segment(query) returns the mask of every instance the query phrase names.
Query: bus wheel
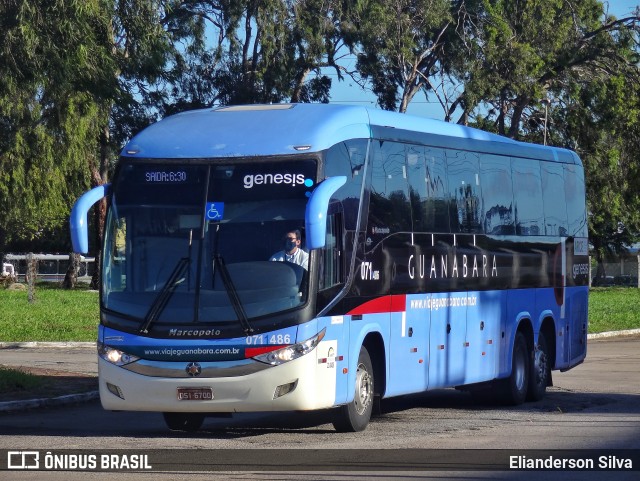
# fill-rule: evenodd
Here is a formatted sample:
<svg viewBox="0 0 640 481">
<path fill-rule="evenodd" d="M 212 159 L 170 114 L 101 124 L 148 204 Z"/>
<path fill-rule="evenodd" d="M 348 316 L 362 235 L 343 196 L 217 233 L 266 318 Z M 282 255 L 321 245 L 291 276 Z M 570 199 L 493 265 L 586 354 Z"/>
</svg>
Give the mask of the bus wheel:
<svg viewBox="0 0 640 481">
<path fill-rule="evenodd" d="M 354 400 L 345 405 L 338 408 L 333 423 L 335 429 L 339 432 L 356 432 L 363 431 L 367 426 L 371 417 L 374 400 L 374 378 L 372 365 L 370 357 L 364 345 L 359 353 L 358 364 L 356 374 L 355 391 Z"/>
<path fill-rule="evenodd" d="M 523 403 L 526 399 L 529 382 L 530 368 L 530 359 L 525 336 L 519 331 L 515 338 L 513 350 L 511 375 L 502 381 L 501 398 L 506 404 L 513 405 L 518 405 Z"/>
<path fill-rule="evenodd" d="M 541 332 L 538 338 L 538 346 L 534 353 L 531 368 L 527 398 L 530 401 L 537 401 L 542 400 L 546 392 L 546 388 L 549 384 L 550 374 L 550 367 L 548 350 L 545 335 Z"/>
<path fill-rule="evenodd" d="M 181 413 L 165 412 L 163 414 L 165 422 L 170 430 L 193 432 L 197 431 L 202 425 L 205 417 L 203 414 L 195 413 Z"/>
</svg>

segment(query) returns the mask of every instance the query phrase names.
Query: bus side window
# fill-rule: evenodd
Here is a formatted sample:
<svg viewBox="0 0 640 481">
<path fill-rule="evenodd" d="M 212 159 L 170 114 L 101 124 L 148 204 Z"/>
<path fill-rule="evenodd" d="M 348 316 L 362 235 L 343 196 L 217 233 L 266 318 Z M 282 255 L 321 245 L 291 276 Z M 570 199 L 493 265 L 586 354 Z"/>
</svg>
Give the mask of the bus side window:
<svg viewBox="0 0 640 481">
<path fill-rule="evenodd" d="M 447 162 L 447 171 L 449 187 L 449 194 L 452 200 L 452 210 L 450 218 L 451 224 L 451 232 L 456 233 L 482 233 L 481 215 L 482 211 L 482 199 L 480 194 L 479 158 L 478 153 L 450 150 L 446 152 Z"/>
<path fill-rule="evenodd" d="M 413 226 L 414 232 L 449 232 L 449 222 L 447 193 L 446 164 L 443 151 L 437 148 L 426 148 L 419 146 L 407 146 L 407 168 L 409 184 L 409 194 L 413 219 Z"/>
<path fill-rule="evenodd" d="M 545 230 L 544 225 L 544 221 L 541 174 L 539 162 L 526 159 L 513 159 L 512 166 L 513 183 L 515 206 L 516 228 L 516 235 L 544 235 Z"/>
<path fill-rule="evenodd" d="M 347 230 L 356 230 L 358 206 L 360 200 L 366 157 L 368 143 L 366 139 L 356 139 L 340 143 L 333 146 L 327 151 L 325 158 L 325 177 L 341 176 L 343 175 L 347 177 L 347 183 L 336 192 L 333 197 L 352 207 L 345 209 L 344 216 L 344 225 Z"/>
<path fill-rule="evenodd" d="M 126 263 L 127 255 L 127 228 L 126 217 L 118 218 L 117 226 L 113 233 L 110 233 L 111 238 L 110 247 L 112 250 L 110 258 L 111 258 L 108 275 L 110 275 L 111 283 L 110 281 L 111 290 L 116 291 L 124 291 L 127 287 Z"/>
<path fill-rule="evenodd" d="M 549 162 L 541 162 L 542 186 L 544 205 L 545 229 L 545 234 L 552 236 L 567 236 L 568 228 L 565 195 L 565 188 L 563 168 L 561 164 Z"/>
<path fill-rule="evenodd" d="M 320 252 L 321 259 L 320 261 L 319 290 L 327 289 L 343 282 L 344 278 L 343 273 L 343 262 L 341 249 L 342 237 L 342 213 L 335 213 L 327 215 L 327 226 L 325 247 Z"/>
<path fill-rule="evenodd" d="M 481 185 L 483 204 L 482 222 L 485 234 L 502 235 L 515 235 L 515 229 L 511 172 L 511 158 L 487 154 L 481 154 Z"/>
<path fill-rule="evenodd" d="M 584 174 L 581 168 L 577 166 L 568 164 L 564 164 L 565 177 L 565 190 L 567 211 L 568 223 L 568 235 L 578 237 L 587 237 L 587 225 L 585 203 L 585 193 Z"/>
<path fill-rule="evenodd" d="M 409 199 L 409 188 L 407 180 L 407 173 L 405 144 L 387 141 L 381 142 L 375 141 L 372 159 L 372 169 L 371 192 L 368 230 L 372 233 L 372 228 L 380 228 L 384 233 L 411 232 L 412 226 L 411 205 Z"/>
</svg>

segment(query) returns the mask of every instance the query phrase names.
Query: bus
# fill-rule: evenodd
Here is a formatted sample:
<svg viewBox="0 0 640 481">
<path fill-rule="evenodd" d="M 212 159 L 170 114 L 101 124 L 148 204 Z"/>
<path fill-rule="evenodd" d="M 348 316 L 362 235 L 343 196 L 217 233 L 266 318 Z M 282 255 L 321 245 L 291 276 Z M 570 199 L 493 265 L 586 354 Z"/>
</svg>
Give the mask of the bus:
<svg viewBox="0 0 640 481">
<path fill-rule="evenodd" d="M 338 432 L 363 431 L 384 398 L 450 387 L 468 391 L 475 397 L 513 405 L 541 399 L 552 382 L 552 370 L 569 370 L 586 357 L 588 288 L 588 248 L 584 174 L 580 159 L 573 151 L 525 143 L 459 125 L 357 106 L 314 104 L 234 105 L 187 112 L 158 121 L 134 137 L 123 149 L 111 183 L 91 189 L 76 202 L 71 214 L 71 231 L 75 252 L 88 251 L 87 212 L 93 204 L 106 196 L 108 203 L 101 268 L 100 321 L 97 339 L 101 404 L 106 410 L 162 412 L 170 430 L 199 430 L 206 416 L 246 412 L 326 410 Z M 291 238 L 305 252 L 305 264 L 273 258 Z"/>
</svg>

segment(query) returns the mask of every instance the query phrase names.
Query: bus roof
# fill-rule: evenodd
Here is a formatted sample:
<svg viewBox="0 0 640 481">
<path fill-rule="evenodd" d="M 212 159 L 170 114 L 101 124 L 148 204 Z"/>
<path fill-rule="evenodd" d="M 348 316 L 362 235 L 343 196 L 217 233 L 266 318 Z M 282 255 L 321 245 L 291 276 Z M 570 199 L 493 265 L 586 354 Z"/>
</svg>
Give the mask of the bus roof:
<svg viewBox="0 0 640 481">
<path fill-rule="evenodd" d="M 121 155 L 130 158 L 174 158 L 185 159 L 284 155 L 305 152 L 319 152 L 347 139 L 370 138 L 415 142 L 428 145 L 523 157 L 530 157 L 567 163 L 580 163 L 577 155 L 568 150 L 520 142 L 476 129 L 442 121 L 358 106 L 327 104 L 274 104 L 270 105 L 243 105 L 190 111 L 168 117 L 148 127 L 133 138 L 124 148 Z"/>
</svg>

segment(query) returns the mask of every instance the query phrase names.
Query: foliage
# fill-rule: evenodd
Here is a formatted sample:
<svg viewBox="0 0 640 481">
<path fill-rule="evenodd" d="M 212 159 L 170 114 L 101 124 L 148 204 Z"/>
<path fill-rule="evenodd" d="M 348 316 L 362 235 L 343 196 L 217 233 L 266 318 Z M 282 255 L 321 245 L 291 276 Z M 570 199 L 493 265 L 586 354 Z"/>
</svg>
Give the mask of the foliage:
<svg viewBox="0 0 640 481">
<path fill-rule="evenodd" d="M 637 187 L 640 183 L 640 165 L 638 161 L 640 125 L 640 88 L 629 88 L 627 76 L 618 75 L 586 85 L 573 96 L 572 102 L 559 114 L 564 120 L 557 119 L 560 128 L 553 130 L 563 137 L 571 140 L 584 161 L 587 181 L 587 195 L 590 215 L 589 220 L 589 235 L 600 267 L 599 275 L 603 275 L 602 263 L 610 254 L 622 252 L 634 242 L 640 232 L 640 198 Z"/>
<path fill-rule="evenodd" d="M 637 315 L 637 306 L 640 301 L 640 289 L 634 288 L 594 288 L 590 290 L 589 305 L 589 333 L 594 333 L 624 330 L 636 329 L 640 328 L 640 320 Z"/>
<path fill-rule="evenodd" d="M 84 289 L 68 290 L 60 289 L 50 283 L 40 283 L 36 285 L 37 294 L 34 304 L 29 304 L 26 291 L 0 289 L 0 341 L 6 342 L 29 341 L 94 341 L 97 336 L 97 328 L 99 320 L 98 299 L 97 292 Z"/>
<path fill-rule="evenodd" d="M 248 0 L 225 5 L 221 2 L 215 18 L 210 17 L 209 25 L 217 34 L 206 37 L 212 45 L 207 46 L 206 42 L 194 42 L 173 65 L 171 72 L 171 95 L 164 96 L 158 91 L 155 97 L 162 97 L 162 116 L 189 108 L 207 107 L 217 104 L 236 104 L 299 101 L 328 102 L 331 79 L 320 70 L 325 67 L 333 68 L 341 78 L 341 69 L 338 65 L 336 55 L 341 45 L 340 26 L 343 15 L 342 2 L 317 0 L 290 2 L 279 0 L 258 1 Z"/>
<path fill-rule="evenodd" d="M 443 58 L 442 54 L 448 31 L 453 30 L 454 17 L 451 11 L 455 9 L 458 3 L 445 0 L 403 0 L 391 2 L 386 0 L 364 0 L 360 2 L 354 16 L 357 28 L 348 32 L 347 40 L 352 48 L 360 47 L 357 68 L 362 76 L 371 82 L 379 104 L 383 109 L 405 112 L 408 105 L 419 90 L 434 90 L 433 79 L 440 73 Z"/>
<path fill-rule="evenodd" d="M 5 393 L 5 392 L 24 391 L 36 388 L 42 384 L 42 380 L 38 376 L 14 369 L 10 369 L 0 365 L 0 392 Z"/>
<path fill-rule="evenodd" d="M 0 204 L 0 250 L 8 241 L 36 239 L 65 221 L 72 201 L 89 184 L 85 158 L 93 152 L 102 114 L 88 91 L 90 87 L 101 80 L 109 65 L 104 42 L 107 18 L 97 1 L 69 2 L 28 1 L 3 3 L 0 12 L 0 64 L 3 74 L 0 78 Z"/>
<path fill-rule="evenodd" d="M 69 252 L 66 221 L 72 203 L 87 187 L 107 182 L 121 146 L 147 124 L 175 112 L 220 104 L 293 101 L 329 102 L 333 74 L 371 87 L 383 108 L 404 111 L 420 92 L 442 105 L 444 120 L 467 123 L 514 138 L 568 147 L 577 151 L 585 162 L 591 218 L 590 234 L 600 257 L 633 241 L 640 228 L 637 189 L 638 177 L 639 13 L 620 19 L 609 17 L 601 0 L 359 0 L 352 2 L 333 0 L 15 0 L 0 3 L 0 186 L 0 252 L 11 246 L 57 245 L 56 250 Z M 98 245 L 105 209 L 104 202 L 96 210 L 94 244 Z M 357 67 L 352 72 L 343 65 L 342 55 L 357 53 Z"/>
<path fill-rule="evenodd" d="M 605 17 L 602 3 L 597 0 L 586 0 L 582 2 L 567 2 L 563 0 L 483 0 L 478 11 L 468 17 L 473 20 L 467 30 L 469 37 L 481 40 L 472 42 L 470 61 L 460 63 L 459 70 L 464 81 L 465 112 L 469 113 L 483 103 L 489 107 L 481 124 L 501 134 L 514 138 L 523 134 L 530 135 L 532 130 L 540 131 L 543 126 L 541 111 L 545 99 L 565 97 L 576 89 L 615 74 L 632 73 L 637 77 L 637 67 L 629 56 L 628 33 L 637 28 L 634 17 L 618 20 Z"/>
</svg>

